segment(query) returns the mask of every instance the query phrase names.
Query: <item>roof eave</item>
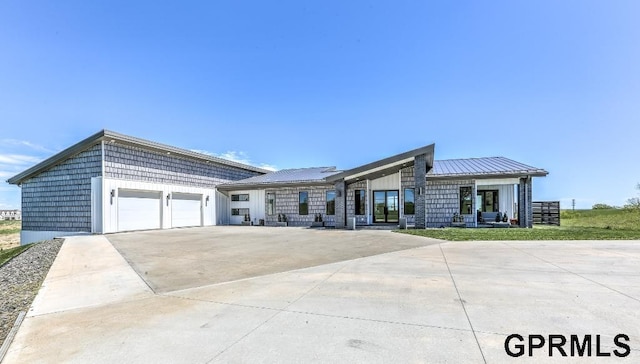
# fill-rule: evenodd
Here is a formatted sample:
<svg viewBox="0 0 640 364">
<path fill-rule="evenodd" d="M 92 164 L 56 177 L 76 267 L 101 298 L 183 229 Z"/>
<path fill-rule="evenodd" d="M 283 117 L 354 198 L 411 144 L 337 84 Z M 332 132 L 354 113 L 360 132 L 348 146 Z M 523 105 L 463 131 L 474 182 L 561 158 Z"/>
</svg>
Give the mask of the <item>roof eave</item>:
<svg viewBox="0 0 640 364">
<path fill-rule="evenodd" d="M 544 170 L 539 170 L 537 171 L 525 171 L 519 172 L 497 173 L 487 173 L 481 174 L 477 173 L 457 174 L 427 174 L 427 179 L 464 179 L 473 178 L 478 179 L 501 178 L 518 178 L 530 176 L 533 177 L 544 177 L 548 175 L 548 172 Z"/>
<path fill-rule="evenodd" d="M 253 166 L 208 155 L 164 144 L 151 141 L 130 136 L 114 132 L 108 130 L 104 130 L 105 133 L 103 137 L 106 141 L 110 138 L 114 140 L 135 146 L 143 146 L 149 149 L 164 153 L 169 152 L 174 154 L 196 159 L 217 163 L 231 166 L 264 174 L 272 172 L 268 170 Z"/>
<path fill-rule="evenodd" d="M 409 163 L 405 161 L 411 158 L 422 154 L 426 154 L 429 156 L 427 170 L 433 166 L 433 160 L 435 143 L 402 153 L 357 167 L 334 175 L 327 178 L 327 182 L 335 182 L 343 179 L 352 182 L 357 179 L 349 177 L 358 175 L 357 176 L 362 179 L 366 179 L 368 175 L 366 171 L 375 170 L 377 171 L 369 174 L 373 175 L 377 175 L 380 170 L 390 170 L 402 165 L 404 163 Z M 387 165 L 390 167 L 380 168 Z"/>
<path fill-rule="evenodd" d="M 7 180 L 9 184 L 19 185 L 25 180 L 30 178 L 44 170 L 72 156 L 77 154 L 102 141 L 116 142 L 132 146 L 143 147 L 157 152 L 173 154 L 186 157 L 230 166 L 264 174 L 272 172 L 264 169 L 199 153 L 159 143 L 133 137 L 106 130 L 102 130 L 62 151 Z"/>
<path fill-rule="evenodd" d="M 324 180 L 319 180 L 315 181 L 305 181 L 283 182 L 266 183 L 244 184 L 221 184 L 216 186 L 216 189 L 223 191 L 244 190 L 251 189 L 265 189 L 269 188 L 292 187 L 322 186 L 332 186 L 333 184 Z"/>
</svg>

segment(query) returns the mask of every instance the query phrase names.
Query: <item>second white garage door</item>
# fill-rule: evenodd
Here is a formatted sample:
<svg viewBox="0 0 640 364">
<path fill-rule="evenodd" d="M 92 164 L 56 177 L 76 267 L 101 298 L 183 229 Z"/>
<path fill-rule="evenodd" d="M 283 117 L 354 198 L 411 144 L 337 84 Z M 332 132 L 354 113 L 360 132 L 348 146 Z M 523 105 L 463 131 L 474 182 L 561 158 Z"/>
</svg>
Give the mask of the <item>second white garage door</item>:
<svg viewBox="0 0 640 364">
<path fill-rule="evenodd" d="M 161 192 L 151 191 L 135 190 L 119 189 L 118 194 L 118 215 L 117 219 L 118 223 L 118 231 L 146 230 L 147 229 L 161 229 Z"/>
<path fill-rule="evenodd" d="M 172 227 L 180 227 L 201 226 L 202 217 L 202 213 L 201 209 L 202 205 L 202 194 L 172 193 L 171 219 L 172 223 Z"/>
</svg>

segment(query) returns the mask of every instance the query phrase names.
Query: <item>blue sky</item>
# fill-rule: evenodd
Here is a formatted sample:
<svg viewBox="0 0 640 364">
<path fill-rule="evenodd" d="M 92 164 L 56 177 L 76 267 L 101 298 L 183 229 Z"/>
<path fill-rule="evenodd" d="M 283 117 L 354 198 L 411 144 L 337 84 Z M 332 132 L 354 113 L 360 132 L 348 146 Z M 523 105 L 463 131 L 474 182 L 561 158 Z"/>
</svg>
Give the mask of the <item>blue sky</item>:
<svg viewBox="0 0 640 364">
<path fill-rule="evenodd" d="M 348 168 L 431 143 L 436 143 L 436 159 L 490 156 L 504 156 L 550 171 L 550 176 L 534 180 L 534 200 L 561 200 L 565 209 L 573 198 L 580 209 L 598 202 L 620 205 L 638 194 L 634 187 L 640 180 L 640 66 L 639 1 L 553 1 L 365 1 L 215 1 L 174 3 L 130 1 L 2 1 L 0 5 L 0 181 L 102 129 L 278 168 L 333 165 Z M 19 188 L 0 182 L 0 208 L 19 208 Z"/>
</svg>

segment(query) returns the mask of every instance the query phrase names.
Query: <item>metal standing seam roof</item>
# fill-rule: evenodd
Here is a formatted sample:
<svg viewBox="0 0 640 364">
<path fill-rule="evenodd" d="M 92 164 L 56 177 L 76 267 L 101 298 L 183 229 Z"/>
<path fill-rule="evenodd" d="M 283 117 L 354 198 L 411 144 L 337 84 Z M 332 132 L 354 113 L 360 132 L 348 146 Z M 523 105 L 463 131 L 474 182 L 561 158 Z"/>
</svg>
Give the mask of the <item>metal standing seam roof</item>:
<svg viewBox="0 0 640 364">
<path fill-rule="evenodd" d="M 483 158 L 454 159 L 446 160 L 435 160 L 432 170 L 428 172 L 427 176 L 434 177 L 471 176 L 494 175 L 522 175 L 545 176 L 549 173 L 546 170 L 527 165 L 504 157 L 487 157 Z"/>
<path fill-rule="evenodd" d="M 232 187 L 236 188 L 240 186 L 246 186 L 284 184 L 313 183 L 326 183 L 325 178 L 341 172 L 334 167 L 312 167 L 308 168 L 286 169 L 273 172 L 264 175 L 256 176 L 241 180 L 229 182 L 219 185 L 218 188 Z"/>
<path fill-rule="evenodd" d="M 97 133 L 75 144 L 9 179 L 7 182 L 11 184 L 19 184 L 23 181 L 46 170 L 102 141 L 120 143 L 139 147 L 156 151 L 204 161 L 211 162 L 243 169 L 260 173 L 269 173 L 271 171 L 237 162 L 224 159 L 188 150 L 167 145 L 114 132 L 107 130 L 102 130 Z"/>
</svg>

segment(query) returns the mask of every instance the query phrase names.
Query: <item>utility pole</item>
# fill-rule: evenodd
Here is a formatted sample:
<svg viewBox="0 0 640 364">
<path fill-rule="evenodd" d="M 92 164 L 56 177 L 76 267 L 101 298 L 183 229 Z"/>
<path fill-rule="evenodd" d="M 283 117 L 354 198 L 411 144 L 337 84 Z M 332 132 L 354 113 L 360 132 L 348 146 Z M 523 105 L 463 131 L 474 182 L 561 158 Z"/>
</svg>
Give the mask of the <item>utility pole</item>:
<svg viewBox="0 0 640 364">
<path fill-rule="evenodd" d="M 572 199 L 572 211 L 575 211 L 575 199 Z"/>
</svg>

